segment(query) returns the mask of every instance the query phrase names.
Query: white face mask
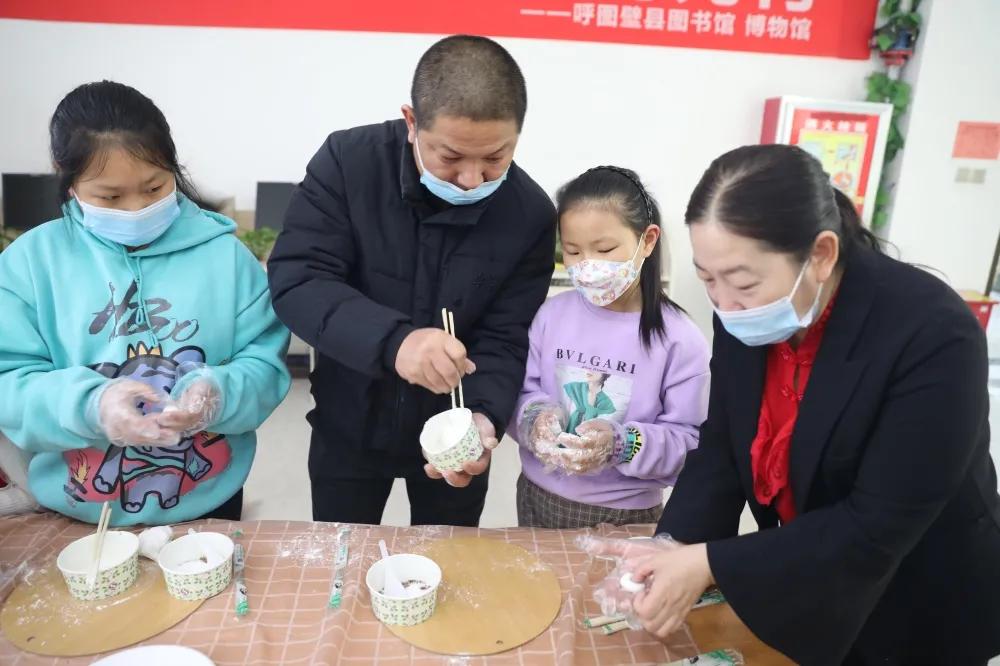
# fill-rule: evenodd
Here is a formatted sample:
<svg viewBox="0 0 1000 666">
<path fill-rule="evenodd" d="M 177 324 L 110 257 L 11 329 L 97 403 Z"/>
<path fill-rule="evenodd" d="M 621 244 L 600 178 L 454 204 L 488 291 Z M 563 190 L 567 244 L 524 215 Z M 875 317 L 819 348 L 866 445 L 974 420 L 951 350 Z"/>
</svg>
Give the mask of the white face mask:
<svg viewBox="0 0 1000 666">
<path fill-rule="evenodd" d="M 620 262 L 605 260 L 584 260 L 568 268 L 569 275 L 576 289 L 593 304 L 600 307 L 609 305 L 617 300 L 634 284 L 640 273 L 645 258 L 636 266 L 635 261 L 644 244 L 640 241 L 632 258 L 628 261 Z"/>
<path fill-rule="evenodd" d="M 802 280 L 806 267 L 810 264 L 808 259 L 801 270 L 790 294 L 766 305 L 750 309 L 731 311 L 722 311 L 713 306 L 716 314 L 727 331 L 748 346 L 762 346 L 786 341 L 798 331 L 811 325 L 814 321 L 822 292 L 822 283 L 818 289 L 813 304 L 801 318 L 797 314 L 792 300 Z"/>
</svg>

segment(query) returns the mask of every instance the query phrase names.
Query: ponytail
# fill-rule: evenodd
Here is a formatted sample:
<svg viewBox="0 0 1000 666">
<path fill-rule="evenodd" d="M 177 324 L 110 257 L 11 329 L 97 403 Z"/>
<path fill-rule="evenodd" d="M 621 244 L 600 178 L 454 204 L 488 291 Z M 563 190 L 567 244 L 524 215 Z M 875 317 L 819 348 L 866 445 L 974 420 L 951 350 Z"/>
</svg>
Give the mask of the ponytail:
<svg viewBox="0 0 1000 666">
<path fill-rule="evenodd" d="M 835 202 L 839 213 L 844 250 L 848 252 L 854 247 L 861 246 L 875 251 L 879 253 L 883 252 L 879 238 L 870 230 L 863 225 L 854 204 L 846 194 L 836 187 L 832 187 Z"/>
</svg>

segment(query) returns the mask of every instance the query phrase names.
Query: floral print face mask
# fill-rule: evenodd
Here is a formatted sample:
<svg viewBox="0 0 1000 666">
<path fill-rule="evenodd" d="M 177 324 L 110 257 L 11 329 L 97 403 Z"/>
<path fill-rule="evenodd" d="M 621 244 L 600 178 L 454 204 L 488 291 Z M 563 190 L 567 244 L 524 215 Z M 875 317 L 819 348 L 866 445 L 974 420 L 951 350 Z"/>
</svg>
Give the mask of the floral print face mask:
<svg viewBox="0 0 1000 666">
<path fill-rule="evenodd" d="M 589 301 L 598 307 L 605 307 L 620 298 L 634 283 L 638 277 L 645 258 L 636 265 L 636 260 L 643 245 L 640 241 L 631 260 L 621 262 L 602 260 L 584 260 L 568 268 L 569 275 L 576 289 Z"/>
</svg>

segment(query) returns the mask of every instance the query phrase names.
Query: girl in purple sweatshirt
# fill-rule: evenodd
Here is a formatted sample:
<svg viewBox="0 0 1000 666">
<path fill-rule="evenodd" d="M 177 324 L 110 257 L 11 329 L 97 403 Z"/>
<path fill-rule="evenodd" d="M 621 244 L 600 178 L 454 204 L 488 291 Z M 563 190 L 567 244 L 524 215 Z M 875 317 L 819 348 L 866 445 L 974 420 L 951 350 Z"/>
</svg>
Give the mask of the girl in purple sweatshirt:
<svg viewBox="0 0 1000 666">
<path fill-rule="evenodd" d="M 706 417 L 709 376 L 709 349 L 704 337 L 683 311 L 666 296 L 661 283 L 660 214 L 656 204 L 633 171 L 604 165 L 590 170 L 564 186 L 556 196 L 564 260 L 576 290 L 550 298 L 537 313 L 530 331 L 530 348 L 525 380 L 511 430 L 519 440 L 522 465 L 517 491 L 519 525 L 550 528 L 578 528 L 598 525 L 656 522 L 660 518 L 663 489 L 675 482 L 688 452 L 698 445 L 698 428 Z"/>
</svg>

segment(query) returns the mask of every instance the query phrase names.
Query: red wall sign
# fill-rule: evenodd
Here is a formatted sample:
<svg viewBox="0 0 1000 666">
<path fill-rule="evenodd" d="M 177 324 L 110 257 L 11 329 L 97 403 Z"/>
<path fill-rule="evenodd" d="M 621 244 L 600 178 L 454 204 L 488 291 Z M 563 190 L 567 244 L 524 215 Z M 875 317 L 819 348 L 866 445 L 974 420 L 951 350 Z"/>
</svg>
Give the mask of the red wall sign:
<svg viewBox="0 0 1000 666">
<path fill-rule="evenodd" d="M 959 123 L 953 150 L 953 157 L 965 159 L 982 159 L 993 160 L 1000 159 L 1000 123 L 992 123 L 963 121 Z"/>
<path fill-rule="evenodd" d="M 867 59 L 878 0 L 628 0 L 624 2 L 575 2 L 564 0 L 422 0 L 359 1 L 355 0 L 301 0 L 281 3 L 270 0 L 174 0 L 155 2 L 144 0 L 1 0 L 0 18 L 101 23 L 301 29 L 445 34 L 470 33 L 497 36 L 621 43 Z"/>
</svg>

